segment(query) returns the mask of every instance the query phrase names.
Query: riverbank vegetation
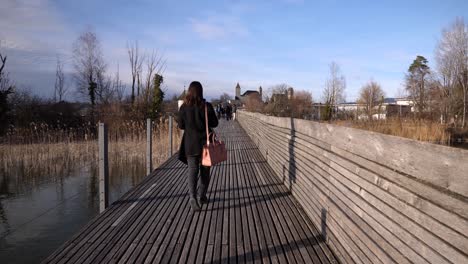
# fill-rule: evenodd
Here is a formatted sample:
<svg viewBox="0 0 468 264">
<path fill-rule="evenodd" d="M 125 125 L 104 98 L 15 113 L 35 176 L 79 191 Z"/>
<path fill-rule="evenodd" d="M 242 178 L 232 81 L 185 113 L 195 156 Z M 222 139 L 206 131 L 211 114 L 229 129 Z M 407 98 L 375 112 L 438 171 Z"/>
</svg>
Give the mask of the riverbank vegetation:
<svg viewBox="0 0 468 264">
<path fill-rule="evenodd" d="M 17 176 L 17 181 L 26 176 L 33 185 L 52 175 L 67 175 L 71 171 L 84 168 L 96 171 L 98 158 L 97 133 L 98 123 L 103 122 L 108 126 L 109 149 L 109 166 L 112 176 L 112 170 L 127 169 L 133 167 L 144 167 L 146 156 L 146 118 L 153 119 L 153 164 L 155 168 L 169 157 L 169 117 L 174 115 L 177 110 L 177 96 L 167 101 L 163 75 L 166 63 L 164 57 L 156 51 L 140 50 L 136 41 L 127 43 L 126 49 L 131 70 L 128 74 L 132 77 L 130 92 L 126 94 L 126 88 L 121 79 L 118 64 L 116 73 L 109 73 L 98 37 L 93 30 L 89 29 L 80 34 L 73 44 L 71 63 L 72 73 L 64 73 L 64 60 L 57 58 L 56 77 L 53 96 L 49 97 L 40 97 L 23 87 L 17 87 L 8 74 L 8 57 L 0 50 L 0 175 Z M 173 121 L 173 147 L 175 152 L 180 140 L 180 133 Z"/>
<path fill-rule="evenodd" d="M 75 134 L 66 137 L 64 131 L 38 131 L 35 135 L 35 142 L 30 144 L 30 138 L 24 143 L 19 142 L 16 137 L 14 144 L 0 144 L 0 174 L 13 177 L 20 181 L 24 181 L 38 186 L 41 182 L 55 180 L 49 175 L 58 175 L 65 176 L 76 170 L 91 170 L 97 173 L 98 149 L 97 139 L 93 136 L 83 139 L 77 139 Z M 109 161 L 110 175 L 114 175 L 113 170 L 123 170 L 127 171 L 132 168 L 137 169 L 144 166 L 146 158 L 146 122 L 128 122 L 118 126 L 114 124 L 109 130 Z M 163 163 L 169 156 L 170 147 L 169 142 L 169 124 L 168 119 L 162 118 L 159 123 L 153 123 L 153 166 L 156 167 Z M 176 153 L 180 138 L 180 134 L 174 121 L 173 126 L 173 152 Z M 61 140 L 50 140 L 49 134 L 60 135 Z"/>
</svg>

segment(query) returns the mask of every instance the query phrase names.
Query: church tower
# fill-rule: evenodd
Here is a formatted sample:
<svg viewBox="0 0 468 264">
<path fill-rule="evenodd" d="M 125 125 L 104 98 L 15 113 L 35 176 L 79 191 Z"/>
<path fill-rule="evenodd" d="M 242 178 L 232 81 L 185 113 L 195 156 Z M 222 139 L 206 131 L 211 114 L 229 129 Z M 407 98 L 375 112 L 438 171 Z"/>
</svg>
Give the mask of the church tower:
<svg viewBox="0 0 468 264">
<path fill-rule="evenodd" d="M 239 84 L 238 82 L 235 88 L 235 95 L 237 98 L 235 99 L 240 99 L 241 95 L 241 89 Z"/>
<path fill-rule="evenodd" d="M 287 90 L 287 96 L 288 100 L 289 100 L 293 99 L 294 93 L 294 91 L 292 87 L 289 87 Z"/>
</svg>

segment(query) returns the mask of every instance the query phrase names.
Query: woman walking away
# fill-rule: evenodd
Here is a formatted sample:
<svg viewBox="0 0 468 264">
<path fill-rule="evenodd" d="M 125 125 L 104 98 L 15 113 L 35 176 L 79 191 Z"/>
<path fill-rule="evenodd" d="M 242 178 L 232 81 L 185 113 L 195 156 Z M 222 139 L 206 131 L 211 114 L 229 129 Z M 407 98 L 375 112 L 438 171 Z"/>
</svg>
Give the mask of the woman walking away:
<svg viewBox="0 0 468 264">
<path fill-rule="evenodd" d="M 203 89 L 200 82 L 194 81 L 189 86 L 187 94 L 183 103 L 179 110 L 178 121 L 178 127 L 184 131 L 179 152 L 179 159 L 188 165 L 187 177 L 190 199 L 190 203 L 192 210 L 196 211 L 200 210 L 200 204 L 209 202 L 206 195 L 210 179 L 210 167 L 201 166 L 201 159 L 203 146 L 206 141 L 206 137 L 205 122 L 208 122 L 209 129 L 211 134 L 211 128 L 218 126 L 218 121 L 212 105 L 204 101 L 203 94 Z M 199 171 L 200 173 L 200 187 L 198 190 L 198 200 L 197 197 L 197 184 Z M 205 120 L 205 106 L 207 107 L 208 115 L 208 120 Z"/>
</svg>

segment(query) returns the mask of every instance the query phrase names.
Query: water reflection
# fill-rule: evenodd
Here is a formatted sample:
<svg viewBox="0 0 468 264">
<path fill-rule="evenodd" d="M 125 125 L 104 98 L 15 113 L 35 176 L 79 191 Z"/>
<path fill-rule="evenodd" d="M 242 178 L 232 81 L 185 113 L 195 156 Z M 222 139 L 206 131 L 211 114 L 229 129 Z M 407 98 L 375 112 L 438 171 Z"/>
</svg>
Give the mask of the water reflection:
<svg viewBox="0 0 468 264">
<path fill-rule="evenodd" d="M 2 172 L 0 176 L 0 255 L 1 263 L 38 263 L 66 241 L 99 212 L 98 193 L 98 171 L 95 163 L 90 164 L 81 164 L 78 168 L 70 169 L 65 172 L 56 173 L 50 172 L 31 175 L 25 172 L 24 168 L 18 167 L 15 174 Z M 123 162 L 116 163 L 110 162 L 110 202 L 115 201 L 131 188 L 140 182 L 145 174 L 144 159 L 136 157 Z"/>
</svg>

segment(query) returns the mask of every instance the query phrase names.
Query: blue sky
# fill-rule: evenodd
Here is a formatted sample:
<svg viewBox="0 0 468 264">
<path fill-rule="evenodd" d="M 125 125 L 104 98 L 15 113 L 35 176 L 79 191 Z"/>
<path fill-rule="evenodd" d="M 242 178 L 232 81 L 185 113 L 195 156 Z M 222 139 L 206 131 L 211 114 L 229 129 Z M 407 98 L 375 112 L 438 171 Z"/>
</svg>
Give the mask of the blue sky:
<svg viewBox="0 0 468 264">
<path fill-rule="evenodd" d="M 429 59 L 430 66 L 435 67 L 433 59 L 434 50 L 442 29 L 450 25 L 457 16 L 467 19 L 468 11 L 468 1 L 316 1 L 286 0 L 252 1 L 154 1 L 147 0 L 127 1 L 120 0 L 108 1 L 86 0 L 75 1 L 53 0 L 0 0 L 0 38 L 2 51 L 9 56 L 8 70 L 19 87 L 26 87 L 35 93 L 45 96 L 52 94 L 54 80 L 55 60 L 58 53 L 67 62 L 66 70 L 71 71 L 71 47 L 77 36 L 89 26 L 93 27 L 101 42 L 109 73 L 115 72 L 119 63 L 121 76 L 127 83 L 131 78 L 126 50 L 126 42 L 138 40 L 141 50 L 160 50 L 168 61 L 164 75 L 168 94 L 180 93 L 192 80 L 201 80 L 208 98 L 217 97 L 224 92 L 234 94 L 235 83 L 239 82 L 243 90 L 256 89 L 261 85 L 265 90 L 275 84 L 286 83 L 298 90 L 306 90 L 311 92 L 315 100 L 320 100 L 327 75 L 329 62 L 335 61 L 340 65 L 347 82 L 346 93 L 348 101 L 355 100 L 361 86 L 371 79 L 380 83 L 388 96 L 396 96 L 403 87 L 403 75 L 416 55 L 422 55 Z"/>
</svg>

